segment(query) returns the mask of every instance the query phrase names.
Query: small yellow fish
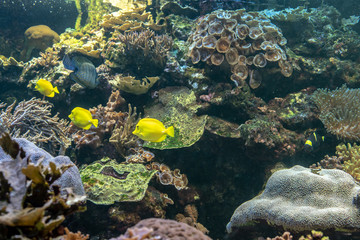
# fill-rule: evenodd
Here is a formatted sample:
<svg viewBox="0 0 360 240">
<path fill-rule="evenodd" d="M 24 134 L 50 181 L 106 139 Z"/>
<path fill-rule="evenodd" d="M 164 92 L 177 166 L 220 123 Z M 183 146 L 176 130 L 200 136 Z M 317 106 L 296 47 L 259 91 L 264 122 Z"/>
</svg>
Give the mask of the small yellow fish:
<svg viewBox="0 0 360 240">
<path fill-rule="evenodd" d="M 77 107 L 73 109 L 71 113 L 68 117 L 70 118 L 74 125 L 75 125 L 86 130 L 89 129 L 93 124 L 96 128 L 98 125 L 98 119 L 93 119 L 91 114 L 89 110 L 79 107 Z"/>
<path fill-rule="evenodd" d="M 172 126 L 166 129 L 162 122 L 156 119 L 150 118 L 143 118 L 137 124 L 135 129 L 132 133 L 137 136 L 143 140 L 153 142 L 163 142 L 168 134 L 170 137 L 174 137 L 174 127 Z"/>
<path fill-rule="evenodd" d="M 42 94 L 48 97 L 54 97 L 55 93 L 59 93 L 59 92 L 56 86 L 55 89 L 50 82 L 44 79 L 39 79 L 36 84 L 35 89 L 41 93 Z"/>
</svg>

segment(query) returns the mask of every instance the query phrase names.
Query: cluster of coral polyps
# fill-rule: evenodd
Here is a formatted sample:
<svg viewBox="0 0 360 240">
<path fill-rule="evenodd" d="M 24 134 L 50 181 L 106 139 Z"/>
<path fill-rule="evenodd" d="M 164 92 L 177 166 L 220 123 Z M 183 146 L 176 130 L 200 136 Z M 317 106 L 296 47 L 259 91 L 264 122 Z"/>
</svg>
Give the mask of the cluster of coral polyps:
<svg viewBox="0 0 360 240">
<path fill-rule="evenodd" d="M 170 169 L 167 165 L 158 163 L 159 162 L 152 162 L 151 164 L 147 164 L 146 166 L 148 170 L 157 170 L 156 176 L 162 185 L 174 185 L 174 187 L 178 190 L 187 189 L 188 181 L 187 177 L 185 174 L 181 174 L 179 169 L 176 169 L 172 171 Z"/>
<path fill-rule="evenodd" d="M 285 77 L 291 76 L 293 71 L 292 65 L 287 59 L 287 55 L 282 47 L 288 42 L 278 27 L 271 23 L 269 19 L 256 12 L 247 12 L 243 9 L 240 10 L 232 11 L 217 10 L 197 20 L 196 29 L 193 31 L 188 40 L 190 45 L 188 54 L 194 64 L 203 61 L 210 65 L 220 65 L 224 63 L 230 64 L 232 73 L 231 78 L 234 82 L 240 85 L 244 84 L 245 80 L 249 77 L 249 85 L 253 88 L 259 87 L 261 83 L 261 75 L 259 70 L 267 66 L 278 68 Z"/>
</svg>

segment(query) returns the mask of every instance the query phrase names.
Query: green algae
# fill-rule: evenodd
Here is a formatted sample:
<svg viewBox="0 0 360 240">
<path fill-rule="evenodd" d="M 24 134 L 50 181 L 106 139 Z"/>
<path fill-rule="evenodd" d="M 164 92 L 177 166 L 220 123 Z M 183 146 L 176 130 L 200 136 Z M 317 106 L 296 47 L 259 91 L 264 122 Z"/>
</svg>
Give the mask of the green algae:
<svg viewBox="0 0 360 240">
<path fill-rule="evenodd" d="M 96 204 L 110 205 L 116 202 L 134 202 L 142 200 L 145 195 L 149 182 L 156 172 L 155 170 L 148 171 L 143 164 L 122 164 L 108 158 L 104 158 L 91 164 L 80 170 L 80 173 L 83 184 L 89 200 Z"/>
<path fill-rule="evenodd" d="M 160 120 L 167 127 L 174 126 L 175 130 L 174 137 L 167 137 L 163 142 L 157 143 L 146 142 L 143 146 L 156 149 L 170 149 L 188 147 L 198 141 L 203 134 L 207 118 L 207 115 L 199 116 L 196 115 L 197 110 L 200 106 L 196 102 L 196 97 L 194 92 L 185 87 L 167 87 L 159 91 L 159 103 L 150 107 L 145 110 L 145 115 Z"/>
</svg>

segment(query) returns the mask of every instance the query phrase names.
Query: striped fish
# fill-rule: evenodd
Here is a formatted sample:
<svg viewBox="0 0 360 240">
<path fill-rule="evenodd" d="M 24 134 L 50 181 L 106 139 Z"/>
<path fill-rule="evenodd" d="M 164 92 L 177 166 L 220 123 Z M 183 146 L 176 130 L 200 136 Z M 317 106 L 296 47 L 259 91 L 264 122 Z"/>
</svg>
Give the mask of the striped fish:
<svg viewBox="0 0 360 240">
<path fill-rule="evenodd" d="M 97 76 L 96 69 L 94 65 L 91 61 L 84 57 L 80 56 L 76 56 L 70 57 L 70 56 L 66 54 L 63 59 L 63 64 L 66 69 L 74 71 L 69 75 L 71 79 L 79 84 L 84 87 L 92 89 L 96 87 L 99 83 Z"/>
</svg>

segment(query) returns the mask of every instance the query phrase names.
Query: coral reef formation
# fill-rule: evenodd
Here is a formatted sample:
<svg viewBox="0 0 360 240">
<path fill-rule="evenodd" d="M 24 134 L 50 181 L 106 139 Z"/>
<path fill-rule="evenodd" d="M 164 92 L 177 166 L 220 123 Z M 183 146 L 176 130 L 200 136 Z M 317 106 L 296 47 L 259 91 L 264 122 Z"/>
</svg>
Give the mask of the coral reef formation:
<svg viewBox="0 0 360 240">
<path fill-rule="evenodd" d="M 115 126 L 109 141 L 111 143 L 114 145 L 117 151 L 121 156 L 125 157 L 127 156 L 130 149 L 134 149 L 139 146 L 138 142 L 138 138 L 136 135 L 132 134 L 132 130 L 135 126 L 137 121 L 137 116 L 136 107 L 132 108 L 130 104 L 128 106 L 129 110 L 127 114 L 127 116 L 124 121 L 120 122 Z"/>
<path fill-rule="evenodd" d="M 205 234 L 208 234 L 209 232 L 202 224 L 197 222 L 198 218 L 198 212 L 194 204 L 189 204 L 187 205 L 186 205 L 184 210 L 185 212 L 184 214 L 178 213 L 175 218 L 178 222 L 182 222 L 194 227 L 199 230 Z"/>
<path fill-rule="evenodd" d="M 360 141 L 360 127 L 358 123 L 360 120 L 360 107 L 357 101 L 360 97 L 360 89 L 348 89 L 344 84 L 343 86 L 332 91 L 325 89 L 319 89 L 313 93 L 312 99 L 315 103 L 320 111 L 319 118 L 326 127 L 327 131 L 337 136 L 339 139 L 353 141 L 351 140 Z"/>
<path fill-rule="evenodd" d="M 207 115 L 199 116 L 196 115 L 197 110 L 200 106 L 196 104 L 196 97 L 194 92 L 185 87 L 168 87 L 159 90 L 158 96 L 159 103 L 149 107 L 145 110 L 145 115 L 160 120 L 166 126 L 174 126 L 175 130 L 175 136 L 172 138 L 167 138 L 163 141 L 159 143 L 146 142 L 144 146 L 157 149 L 168 149 L 185 147 L 189 147 L 199 140 L 203 133 L 206 122 Z"/>
<path fill-rule="evenodd" d="M 25 45 L 23 50 L 21 53 L 21 58 L 26 61 L 28 61 L 34 48 L 42 51 L 44 51 L 49 47 L 53 45 L 54 43 L 59 42 L 60 38 L 59 35 L 46 25 L 36 25 L 38 26 L 33 26 L 29 28 L 25 31 Z"/>
<path fill-rule="evenodd" d="M 178 190 L 180 190 L 187 189 L 188 181 L 187 177 L 185 174 L 181 174 L 179 169 L 174 169 L 172 172 L 171 170 L 168 166 L 164 164 L 160 164 L 157 162 L 153 162 L 150 164 L 145 165 L 148 169 L 157 170 L 156 175 L 159 181 L 162 185 L 172 185 Z"/>
<path fill-rule="evenodd" d="M 264 220 L 273 225 L 280 226 L 288 230 L 297 231 L 317 229 L 342 229 L 353 230 L 359 227 L 359 206 L 356 201 L 360 192 L 360 188 L 351 176 L 343 171 L 334 169 L 330 170 L 325 169 L 314 173 L 309 169 L 297 165 L 292 168 L 275 172 L 269 179 L 263 193 L 251 200 L 244 203 L 237 208 L 227 226 L 227 231 L 232 232 L 237 228 L 258 220 Z"/>
<path fill-rule="evenodd" d="M 94 119 L 98 119 L 98 127 L 87 130 L 79 130 L 73 123 L 68 131 L 72 134 L 72 139 L 73 139 L 77 149 L 82 148 L 80 147 L 88 146 L 94 149 L 98 147 L 104 143 L 105 136 L 111 134 L 116 126 L 125 121 L 127 113 L 119 112 L 114 111 L 126 102 L 121 96 L 119 91 L 113 91 L 110 96 L 106 105 L 106 106 L 99 105 L 96 107 L 89 109 Z"/>
<path fill-rule="evenodd" d="M 63 154 L 71 142 L 67 133 L 68 129 L 68 121 L 61 119 L 59 119 L 58 114 L 51 116 L 51 109 L 53 105 L 47 101 L 34 98 L 18 103 L 14 102 L 10 105 L 1 111 L 0 116 L 1 128 L 6 131 L 9 132 L 12 137 L 18 137 L 25 138 L 41 147 L 45 148 L 52 153 L 54 153 L 58 151 Z M 4 104 L 0 106 L 3 108 L 7 105 Z"/>
<path fill-rule="evenodd" d="M 147 93 L 152 86 L 159 80 L 159 77 L 147 77 L 143 78 L 140 80 L 135 79 L 135 77 L 131 76 L 124 76 L 121 74 L 116 74 L 113 79 L 109 80 L 110 85 L 115 89 L 121 90 L 130 93 L 137 95 L 139 95 Z"/>
<path fill-rule="evenodd" d="M 132 163 L 128 164 L 118 164 L 115 160 L 111 160 L 108 158 L 104 158 L 89 165 L 81 169 L 80 170 L 80 174 L 89 200 L 97 204 L 102 204 L 109 205 L 115 202 L 138 201 L 142 200 L 148 187 L 149 182 L 156 172 L 155 170 L 148 170 L 141 164 Z"/>
<path fill-rule="evenodd" d="M 29 147 L 29 143 L 25 140 L 12 140 L 7 133 L 0 138 L 0 165 L 1 193 L 0 205 L 2 210 L 0 214 L 0 239 L 10 239 L 16 235 L 20 238 L 25 239 L 33 238 L 40 239 L 49 239 L 50 236 L 54 237 L 58 236 L 57 230 L 61 224 L 69 214 L 82 210 L 81 204 L 85 198 L 85 195 L 82 196 L 74 194 L 71 189 L 71 185 L 59 185 L 55 182 L 60 180 L 69 168 L 74 167 L 66 157 L 63 157 L 64 162 L 60 159 L 49 160 L 46 165 L 42 158 L 42 154 L 37 154 L 41 149 L 36 151 L 35 145 Z M 32 161 L 28 162 L 28 158 L 32 159 L 36 158 L 37 163 Z M 29 149 L 35 152 L 25 152 Z"/>
<path fill-rule="evenodd" d="M 285 51 L 282 47 L 286 45 L 287 41 L 278 27 L 270 22 L 270 20 L 256 12 L 247 12 L 244 9 L 232 11 L 217 10 L 198 19 L 196 28 L 188 38 L 190 45 L 188 54 L 194 64 L 203 61 L 210 65 L 220 66 L 223 62 L 231 66 L 231 79 L 238 85 L 242 86 L 248 77 L 250 88 L 257 88 L 260 86 L 262 79 L 260 71 L 264 68 L 274 68 L 281 72 L 285 77 L 291 77 L 293 70 L 292 66 L 289 61 Z"/>
<path fill-rule="evenodd" d="M 157 76 L 162 73 L 166 62 L 168 53 L 172 46 L 172 38 L 166 34 L 160 35 L 156 35 L 154 31 L 149 30 L 145 30 L 140 32 L 132 32 L 121 34 L 122 33 L 114 34 L 108 41 L 104 49 L 103 55 L 105 59 L 105 63 L 111 68 L 120 69 L 124 71 L 128 74 L 143 78 L 147 75 L 152 77 Z M 134 66 L 138 66 L 135 69 Z"/>
<path fill-rule="evenodd" d="M 154 218 L 150 218 L 141 221 L 131 228 L 129 228 L 125 234 L 111 240 L 125 240 L 133 238 L 138 239 L 146 239 L 150 240 L 155 239 L 170 239 L 205 240 L 210 240 L 210 238 L 202 233 L 202 232 L 184 223 L 177 222 L 173 220 Z"/>
<path fill-rule="evenodd" d="M 360 181 L 360 146 L 358 146 L 355 142 L 352 146 L 349 142 L 347 145 L 343 144 L 338 145 L 336 148 L 336 153 L 343 163 L 343 170 L 348 173 L 352 176 L 358 181 Z"/>
</svg>

